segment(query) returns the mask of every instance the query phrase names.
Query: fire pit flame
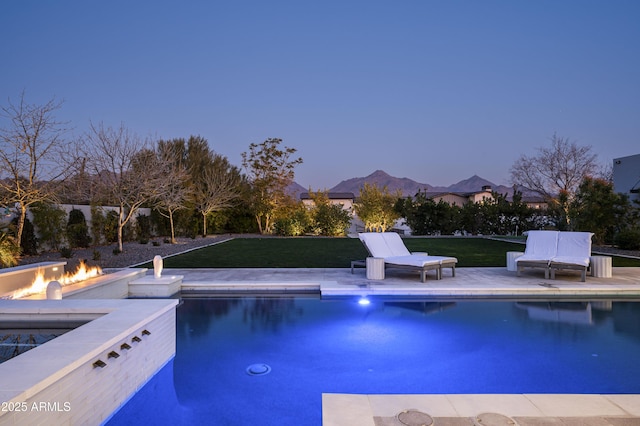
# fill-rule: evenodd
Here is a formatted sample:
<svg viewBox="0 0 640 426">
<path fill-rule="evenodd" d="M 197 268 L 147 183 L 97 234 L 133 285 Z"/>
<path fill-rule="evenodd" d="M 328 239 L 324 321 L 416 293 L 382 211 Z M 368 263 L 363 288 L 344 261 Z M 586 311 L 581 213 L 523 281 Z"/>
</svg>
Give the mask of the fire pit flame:
<svg viewBox="0 0 640 426">
<path fill-rule="evenodd" d="M 64 286 L 76 283 L 101 275 L 102 271 L 100 267 L 88 267 L 82 260 L 74 273 L 67 272 L 61 276 L 45 281 L 43 271 L 39 269 L 36 274 L 36 276 L 30 287 L 23 288 L 15 291 L 11 296 L 12 299 L 18 299 L 35 294 L 44 293 L 49 282 L 55 280 L 59 282 L 64 288 Z"/>
</svg>

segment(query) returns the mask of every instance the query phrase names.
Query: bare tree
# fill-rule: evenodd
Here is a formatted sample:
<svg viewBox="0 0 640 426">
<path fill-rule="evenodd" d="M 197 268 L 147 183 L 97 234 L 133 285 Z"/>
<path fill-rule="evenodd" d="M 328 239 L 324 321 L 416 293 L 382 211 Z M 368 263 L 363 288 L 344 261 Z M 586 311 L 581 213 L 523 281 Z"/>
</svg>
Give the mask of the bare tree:
<svg viewBox="0 0 640 426">
<path fill-rule="evenodd" d="M 538 155 L 534 156 L 522 155 L 513 165 L 510 170 L 512 180 L 514 184 L 524 186 L 536 192 L 547 199 L 554 199 L 562 192 L 573 194 L 586 176 L 593 176 L 598 170 L 596 155 L 592 153 L 592 146 L 580 146 L 566 138 L 559 137 L 554 134 L 551 139 L 551 146 L 538 148 Z"/>
<path fill-rule="evenodd" d="M 232 167 L 224 157 L 216 156 L 210 167 L 206 168 L 200 182 L 194 188 L 196 207 L 203 217 L 203 236 L 207 236 L 207 216 L 213 212 L 231 207 L 234 200 L 240 196 L 240 183 L 241 179 L 240 174 L 234 167 Z"/>
<path fill-rule="evenodd" d="M 543 197 L 550 204 L 560 208 L 568 214 L 568 207 L 584 177 L 594 176 L 599 170 L 596 155 L 592 153 L 592 146 L 581 146 L 571 141 L 567 138 L 559 137 L 555 134 L 551 137 L 551 146 L 538 148 L 538 154 L 534 156 L 521 155 L 512 166 L 510 170 L 512 183 L 531 189 Z"/>
<path fill-rule="evenodd" d="M 86 155 L 92 171 L 96 178 L 95 182 L 98 187 L 98 193 L 104 197 L 104 202 L 113 203 L 118 207 L 118 247 L 121 252 L 123 248 L 123 228 L 134 215 L 138 208 L 153 199 L 159 185 L 161 175 L 154 152 L 147 149 L 147 142 L 129 131 L 122 125 L 118 128 L 105 127 L 102 123 L 96 126 L 92 123 L 87 138 L 89 143 L 86 149 Z"/>
<path fill-rule="evenodd" d="M 181 140 L 171 142 L 159 141 L 156 154 L 157 158 L 157 168 L 162 171 L 158 180 L 158 184 L 154 190 L 154 204 L 158 212 L 163 216 L 168 218 L 170 223 L 171 241 L 172 244 L 176 244 L 174 222 L 174 213 L 179 210 L 186 208 L 185 202 L 191 197 L 192 188 L 187 185 L 190 177 L 182 156 L 184 145 L 180 146 Z"/>
<path fill-rule="evenodd" d="M 59 184 L 67 177 L 75 157 L 67 148 L 64 137 L 67 132 L 66 123 L 58 121 L 54 115 L 63 103 L 52 99 L 43 105 L 27 104 L 23 91 L 19 103 L 13 104 L 10 99 L 7 106 L 1 109 L 0 116 L 8 122 L 6 127 L 0 128 L 0 192 L 3 203 L 15 205 L 19 211 L 16 239 L 20 245 L 28 207 L 36 202 L 56 202 Z"/>
</svg>

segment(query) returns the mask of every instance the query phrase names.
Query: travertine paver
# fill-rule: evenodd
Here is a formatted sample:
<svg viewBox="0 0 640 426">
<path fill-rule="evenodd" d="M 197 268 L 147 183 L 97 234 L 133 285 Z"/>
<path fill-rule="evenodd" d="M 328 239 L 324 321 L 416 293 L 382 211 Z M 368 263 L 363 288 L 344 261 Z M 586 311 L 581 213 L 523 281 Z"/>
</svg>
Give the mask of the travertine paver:
<svg viewBox="0 0 640 426">
<path fill-rule="evenodd" d="M 614 268 L 613 278 L 587 277 L 587 282 L 581 282 L 577 273 L 558 274 L 556 280 L 546 280 L 538 270 L 527 271 L 519 277 L 504 268 L 457 268 L 455 278 L 445 273 L 441 280 L 435 280 L 435 275 L 430 275 L 425 283 L 419 282 L 419 275 L 410 271 L 388 271 L 384 280 L 367 280 L 364 269 L 356 269 L 352 275 L 349 268 L 235 269 L 170 269 L 165 272 L 183 276 L 183 290 L 242 290 L 261 289 L 315 291 L 321 290 L 323 296 L 359 295 L 422 295 L 446 297 L 515 297 L 524 296 L 547 297 L 640 297 L 640 268 Z"/>
</svg>

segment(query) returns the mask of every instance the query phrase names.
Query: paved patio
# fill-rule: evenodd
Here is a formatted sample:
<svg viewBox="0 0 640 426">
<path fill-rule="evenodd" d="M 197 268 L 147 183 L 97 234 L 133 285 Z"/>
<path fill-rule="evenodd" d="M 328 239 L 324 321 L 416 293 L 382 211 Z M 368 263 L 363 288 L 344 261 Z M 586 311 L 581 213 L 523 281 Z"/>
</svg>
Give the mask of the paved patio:
<svg viewBox="0 0 640 426">
<path fill-rule="evenodd" d="M 558 273 L 555 280 L 546 280 L 540 270 L 525 271 L 520 277 L 505 268 L 458 268 L 453 278 L 450 270 L 443 271 L 443 279 L 436 281 L 433 271 L 422 284 L 417 273 L 401 270 L 387 270 L 385 280 L 367 280 L 365 269 L 360 268 L 351 273 L 349 268 L 333 269 L 167 269 L 163 274 L 184 275 L 183 292 L 240 292 L 244 291 L 319 292 L 324 298 L 356 295 L 430 297 L 446 299 L 459 298 L 496 298 L 615 299 L 640 298 L 640 268 L 613 268 L 613 278 L 597 278 L 588 276 L 586 282 L 581 282 L 577 273 Z M 581 394 L 577 395 L 525 394 L 494 395 L 490 394 L 426 395 L 379 395 L 323 394 L 323 426 L 384 426 L 420 424 L 449 425 L 505 425 L 509 424 L 530 425 L 640 425 L 640 395 L 601 395 Z"/>
<path fill-rule="evenodd" d="M 166 269 L 162 275 L 184 275 L 182 288 L 184 292 L 211 291 L 302 291 L 320 292 L 323 297 L 371 294 L 382 296 L 415 296 L 449 298 L 475 297 L 480 298 L 576 298 L 640 298 L 640 268 L 613 268 L 613 278 L 598 278 L 588 276 L 586 282 L 580 282 L 579 274 L 574 272 L 558 273 L 555 280 L 545 279 L 542 272 L 534 269 L 525 271 L 520 277 L 505 268 L 456 268 L 456 276 L 452 278 L 450 269 L 446 269 L 441 280 L 435 280 L 435 272 L 430 272 L 425 283 L 421 283 L 417 272 L 389 269 L 384 280 L 367 280 L 365 268 L 356 268 L 352 275 L 349 268 L 310 269 L 306 268 L 286 269 L 262 269 L 258 268 L 236 269 Z"/>
</svg>

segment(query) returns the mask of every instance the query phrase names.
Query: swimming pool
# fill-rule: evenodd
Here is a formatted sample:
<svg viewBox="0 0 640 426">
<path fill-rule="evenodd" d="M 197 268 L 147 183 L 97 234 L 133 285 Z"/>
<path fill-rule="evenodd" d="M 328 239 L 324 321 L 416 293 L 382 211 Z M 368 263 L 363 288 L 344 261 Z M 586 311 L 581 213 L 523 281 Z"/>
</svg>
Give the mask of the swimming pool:
<svg viewBox="0 0 640 426">
<path fill-rule="evenodd" d="M 321 425 L 321 393 L 327 393 L 420 393 L 640 393 L 640 365 L 635 354 L 640 353 L 640 302 L 558 302 L 373 300 L 369 306 L 360 306 L 355 299 L 321 300 L 316 297 L 243 297 L 235 298 L 186 299 L 178 309 L 177 355 L 110 420 L 109 425 L 145 424 L 288 425 Z M 247 368 L 254 365 L 255 372 L 268 374 L 248 374 Z"/>
</svg>

